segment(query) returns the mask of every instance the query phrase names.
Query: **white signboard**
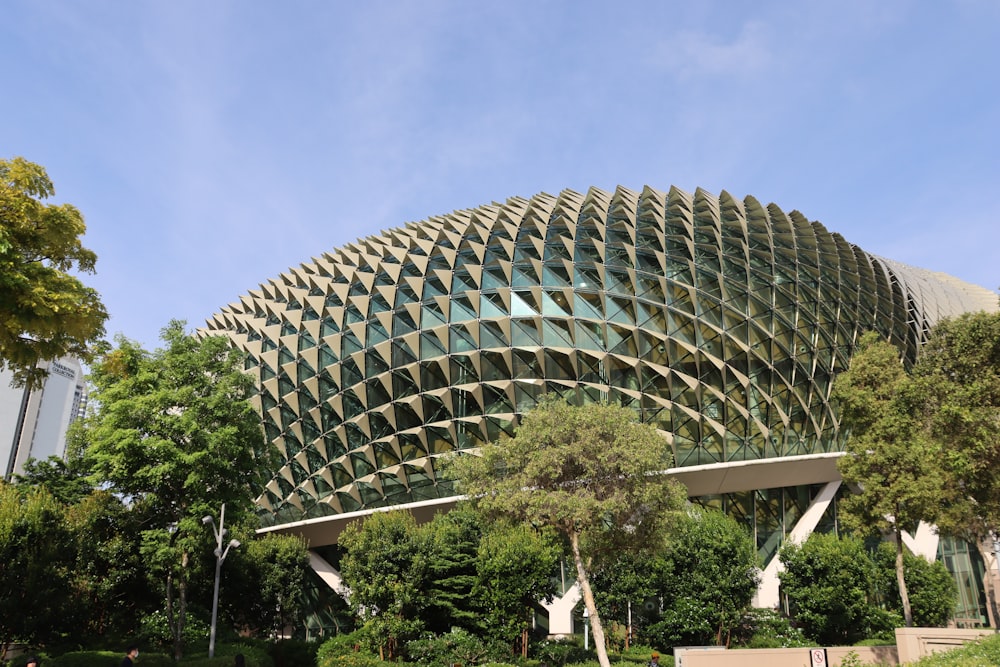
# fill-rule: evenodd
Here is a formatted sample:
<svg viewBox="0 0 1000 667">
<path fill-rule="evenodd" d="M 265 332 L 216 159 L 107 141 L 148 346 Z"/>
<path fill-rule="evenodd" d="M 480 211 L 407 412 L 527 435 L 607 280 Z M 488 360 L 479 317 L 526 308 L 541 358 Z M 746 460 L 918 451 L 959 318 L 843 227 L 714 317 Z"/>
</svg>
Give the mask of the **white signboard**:
<svg viewBox="0 0 1000 667">
<path fill-rule="evenodd" d="M 826 648 L 815 648 L 810 650 L 810 663 L 811 667 L 828 667 Z"/>
</svg>

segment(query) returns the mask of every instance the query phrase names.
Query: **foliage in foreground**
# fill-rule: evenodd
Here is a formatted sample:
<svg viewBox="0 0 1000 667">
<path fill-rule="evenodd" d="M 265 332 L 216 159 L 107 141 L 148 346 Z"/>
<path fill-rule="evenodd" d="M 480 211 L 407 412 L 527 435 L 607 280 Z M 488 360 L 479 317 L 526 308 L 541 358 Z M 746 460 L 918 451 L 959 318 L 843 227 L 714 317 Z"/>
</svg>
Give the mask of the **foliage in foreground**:
<svg viewBox="0 0 1000 667">
<path fill-rule="evenodd" d="M 790 542 L 783 547 L 778 555 L 785 569 L 779 574 L 781 589 L 789 602 L 791 614 L 807 636 L 822 645 L 840 646 L 851 645 L 864 638 L 891 634 L 901 620 L 898 616 L 883 609 L 878 598 L 878 583 L 877 570 L 861 541 L 855 538 L 841 538 L 828 534 L 813 534 L 801 546 Z"/>
<path fill-rule="evenodd" d="M 592 582 L 601 614 L 622 629 L 620 640 L 624 642 L 624 630 L 631 620 L 634 637 L 658 646 L 730 644 L 733 632 L 741 625 L 743 615 L 748 611 L 759 579 L 759 559 L 750 534 L 733 519 L 714 509 L 691 508 L 687 516 L 680 520 L 671 532 L 669 544 L 657 554 L 625 554 L 594 569 Z"/>
<path fill-rule="evenodd" d="M 175 658 L 183 656 L 188 605 L 195 602 L 195 591 L 206 589 L 192 584 L 211 567 L 198 559 L 211 552 L 202 516 L 216 516 L 228 503 L 231 525 L 247 516 L 262 482 L 259 476 L 270 465 L 260 420 L 249 400 L 253 390 L 252 380 L 243 372 L 241 356 L 221 337 L 197 338 L 186 333 L 183 321 L 172 321 L 160 332 L 165 347 L 151 352 L 119 335 L 116 348 L 107 352 L 92 368 L 93 398 L 85 418 L 74 423 L 70 436 L 72 446 L 83 453 L 93 473 L 93 482 L 129 499 L 134 511 L 144 511 L 147 519 L 140 550 L 149 566 L 150 577 L 162 587 L 167 622 L 173 639 Z"/>
<path fill-rule="evenodd" d="M 43 379 L 45 372 L 38 367 L 38 362 L 68 355 L 87 360 L 103 338 L 108 314 L 96 290 L 83 284 L 75 274 L 94 272 L 97 258 L 95 253 L 82 245 L 81 238 L 87 229 L 82 215 L 72 204 L 47 204 L 43 202 L 55 194 L 54 186 L 43 167 L 18 157 L 0 160 L 0 295 L 0 370 L 11 369 L 17 383 L 33 385 Z"/>
<path fill-rule="evenodd" d="M 606 404 L 572 405 L 561 399 L 545 397 L 523 418 L 512 439 L 482 447 L 479 456 L 462 456 L 455 460 L 450 471 L 460 482 L 460 488 L 487 517 L 502 517 L 552 529 L 568 543 L 585 605 L 588 611 L 598 657 L 602 667 L 609 667 L 603 626 L 590 581 L 591 563 L 630 551 L 653 550 L 662 543 L 668 532 L 670 522 L 678 517 L 686 495 L 682 485 L 663 473 L 673 464 L 670 448 L 652 425 L 637 423 L 635 413 L 624 407 Z"/>
<path fill-rule="evenodd" d="M 928 438 L 920 423 L 921 411 L 913 409 L 920 403 L 920 391 L 900 362 L 900 351 L 873 332 L 868 332 L 861 339 L 848 370 L 838 375 L 834 389 L 834 398 L 840 406 L 845 430 L 850 433 L 846 446 L 847 454 L 838 461 L 838 468 L 854 492 L 844 497 L 840 504 L 840 517 L 842 524 L 854 531 L 875 535 L 892 535 L 895 548 L 896 589 L 905 625 L 912 626 L 914 621 L 905 572 L 906 559 L 902 536 L 904 531 L 913 531 L 920 521 L 935 522 L 946 482 L 938 464 L 941 459 L 939 445 Z"/>
<path fill-rule="evenodd" d="M 407 511 L 379 512 L 345 530 L 339 541 L 347 551 L 340 564 L 342 574 L 352 593 L 349 601 L 361 624 L 356 641 L 386 659 L 408 658 L 409 646 L 414 640 L 444 637 L 446 642 L 454 640 L 453 630 L 460 630 L 487 642 L 498 641 L 507 647 L 500 655 L 509 655 L 520 649 L 530 626 L 531 614 L 538 600 L 550 598 L 555 589 L 551 575 L 558 567 L 559 550 L 555 543 L 542 534 L 524 526 L 480 522 L 467 506 L 439 515 L 427 524 L 418 525 Z M 418 642 L 413 650 L 423 650 Z"/>
<path fill-rule="evenodd" d="M 892 639 L 893 628 L 900 625 L 902 610 L 894 573 L 897 553 L 891 544 L 881 543 L 871 552 L 858 538 L 813 534 L 802 545 L 786 544 L 779 555 L 787 569 L 780 576 L 782 590 L 788 599 L 792 616 L 808 638 L 825 645 L 853 645 L 863 638 Z M 957 599 L 956 587 L 952 576 L 940 562 L 931 563 L 919 556 L 905 552 L 905 577 L 910 596 L 913 620 L 922 627 L 943 626 L 952 617 Z"/>
<path fill-rule="evenodd" d="M 943 652 L 936 653 L 922 658 L 913 664 L 920 667 L 983 667 L 987 665 L 1000 665 L 1000 635 L 995 634 L 976 642 L 969 643 L 962 647 Z"/>
</svg>

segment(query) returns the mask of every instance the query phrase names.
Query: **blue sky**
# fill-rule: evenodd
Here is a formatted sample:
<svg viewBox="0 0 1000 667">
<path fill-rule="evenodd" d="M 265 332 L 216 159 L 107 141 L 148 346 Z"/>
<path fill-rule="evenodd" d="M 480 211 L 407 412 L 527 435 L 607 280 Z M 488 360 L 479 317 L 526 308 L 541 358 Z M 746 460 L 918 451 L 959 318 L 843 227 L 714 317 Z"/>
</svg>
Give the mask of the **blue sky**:
<svg viewBox="0 0 1000 667">
<path fill-rule="evenodd" d="M 1000 3 L 995 0 L 787 2 L 416 1 L 385 1 L 1 0 L 0 157 L 22 156 L 47 167 L 60 200 L 78 205 L 89 224 L 84 243 L 98 254 L 97 274 L 84 280 L 100 291 L 111 316 L 107 329 L 156 348 L 159 330 L 171 319 L 185 319 L 191 329 L 262 282 L 339 245 L 410 221 L 508 198 L 594 186 L 722 191 L 799 211 L 871 252 L 995 289 L 1000 280 L 1000 76 Z"/>
</svg>

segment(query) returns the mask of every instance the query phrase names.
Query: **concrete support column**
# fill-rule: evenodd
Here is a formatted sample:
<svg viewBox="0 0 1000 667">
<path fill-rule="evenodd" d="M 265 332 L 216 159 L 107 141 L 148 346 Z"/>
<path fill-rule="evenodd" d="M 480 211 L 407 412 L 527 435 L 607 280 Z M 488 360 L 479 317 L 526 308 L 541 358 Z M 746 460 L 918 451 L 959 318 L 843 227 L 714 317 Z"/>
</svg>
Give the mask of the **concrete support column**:
<svg viewBox="0 0 1000 667">
<path fill-rule="evenodd" d="M 543 603 L 543 607 L 547 610 L 549 618 L 549 634 L 554 636 L 565 635 L 570 635 L 574 633 L 572 614 L 574 608 L 582 597 L 579 585 L 575 582 L 561 598 L 554 599 L 551 604 Z"/>
<path fill-rule="evenodd" d="M 788 534 L 787 541 L 801 543 L 814 531 L 820 520 L 828 508 L 842 482 L 838 480 L 826 484 L 793 528 Z M 779 593 L 779 583 L 778 574 L 783 569 L 777 554 L 766 565 L 762 575 L 761 582 L 752 603 L 754 607 L 763 608 L 777 608 L 780 602 Z"/>
</svg>

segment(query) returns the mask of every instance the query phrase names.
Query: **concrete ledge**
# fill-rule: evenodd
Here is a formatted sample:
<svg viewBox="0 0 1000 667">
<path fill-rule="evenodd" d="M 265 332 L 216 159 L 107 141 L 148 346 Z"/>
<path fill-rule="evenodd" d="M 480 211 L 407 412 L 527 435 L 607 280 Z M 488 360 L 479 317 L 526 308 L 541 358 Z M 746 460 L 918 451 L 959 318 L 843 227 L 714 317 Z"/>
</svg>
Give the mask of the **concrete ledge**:
<svg viewBox="0 0 1000 667">
<path fill-rule="evenodd" d="M 812 648 L 783 648 L 781 649 L 740 649 L 692 650 L 684 651 L 679 666 L 675 659 L 676 667 L 805 667 L 817 664 L 812 659 Z M 839 667 L 843 659 L 851 652 L 857 655 L 862 664 L 899 665 L 896 646 L 878 646 L 876 647 L 834 647 L 826 648 L 827 667 Z"/>
<path fill-rule="evenodd" d="M 994 634 L 994 629 L 924 628 L 896 628 L 896 646 L 854 647 L 829 647 L 825 649 L 827 667 L 839 667 L 846 656 L 853 652 L 862 664 L 881 665 L 904 665 L 915 662 L 926 655 L 958 648 L 966 643 Z M 728 650 L 722 647 L 678 647 L 675 657 L 675 667 L 799 667 L 821 664 L 812 660 L 811 648 L 763 649 L 736 649 Z"/>
<path fill-rule="evenodd" d="M 991 635 L 995 632 L 993 628 L 975 629 L 943 628 L 896 628 L 895 633 L 900 664 L 913 662 L 926 655 L 959 647 L 967 642 Z"/>
</svg>

